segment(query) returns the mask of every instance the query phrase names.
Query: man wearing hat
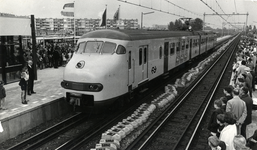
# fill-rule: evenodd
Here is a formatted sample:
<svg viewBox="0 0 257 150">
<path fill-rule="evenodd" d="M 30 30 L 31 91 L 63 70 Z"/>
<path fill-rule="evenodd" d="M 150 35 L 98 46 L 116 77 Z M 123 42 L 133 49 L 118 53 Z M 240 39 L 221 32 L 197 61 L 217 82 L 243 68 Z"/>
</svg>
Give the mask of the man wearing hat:
<svg viewBox="0 0 257 150">
<path fill-rule="evenodd" d="M 5 102 L 6 92 L 4 86 L 3 87 L 4 83 L 3 81 L 0 81 L 0 111 L 1 109 L 6 110 L 5 106 L 4 108 Z"/>
</svg>

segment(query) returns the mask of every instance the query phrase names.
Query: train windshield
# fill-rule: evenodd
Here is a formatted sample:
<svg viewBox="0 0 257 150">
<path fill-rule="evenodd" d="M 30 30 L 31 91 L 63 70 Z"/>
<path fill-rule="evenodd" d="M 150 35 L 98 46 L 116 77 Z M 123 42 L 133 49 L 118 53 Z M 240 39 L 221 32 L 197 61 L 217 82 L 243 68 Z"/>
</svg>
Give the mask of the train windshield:
<svg viewBox="0 0 257 150">
<path fill-rule="evenodd" d="M 88 42 L 83 42 L 79 43 L 78 47 L 77 48 L 77 52 L 80 53 L 107 53 L 112 54 L 114 53 L 116 48 L 116 44 L 115 43 L 99 41 L 86 41 Z"/>
</svg>

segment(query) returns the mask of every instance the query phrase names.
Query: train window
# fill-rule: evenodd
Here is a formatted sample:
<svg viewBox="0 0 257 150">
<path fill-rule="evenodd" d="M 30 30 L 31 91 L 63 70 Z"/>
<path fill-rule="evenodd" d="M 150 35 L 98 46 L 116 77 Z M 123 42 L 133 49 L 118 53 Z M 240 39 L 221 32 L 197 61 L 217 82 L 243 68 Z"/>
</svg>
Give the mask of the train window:
<svg viewBox="0 0 257 150">
<path fill-rule="evenodd" d="M 180 50 L 180 42 L 177 43 L 177 48 L 176 49 L 178 53 Z"/>
<path fill-rule="evenodd" d="M 140 48 L 139 51 L 139 65 L 143 64 L 142 63 L 142 48 Z"/>
<path fill-rule="evenodd" d="M 162 56 L 162 47 L 160 45 L 159 52 L 159 57 L 161 60 Z"/>
<path fill-rule="evenodd" d="M 116 44 L 114 43 L 109 42 L 105 42 L 101 51 L 101 53 L 109 53 L 113 54 L 115 52 Z"/>
<path fill-rule="evenodd" d="M 78 53 L 82 53 L 84 51 L 85 45 L 87 43 L 84 42 L 80 42 L 82 43 L 79 43 L 76 49 L 77 54 Z"/>
<path fill-rule="evenodd" d="M 173 55 L 175 52 L 175 43 L 171 43 L 170 46 L 170 55 Z"/>
<path fill-rule="evenodd" d="M 120 45 L 119 45 L 116 51 L 117 54 L 125 54 L 126 52 L 126 48 L 124 46 Z"/>
<path fill-rule="evenodd" d="M 147 48 L 145 46 L 144 51 L 144 64 L 146 64 L 147 60 Z"/>
<path fill-rule="evenodd" d="M 86 45 L 85 50 L 84 52 L 87 53 L 100 53 L 101 48 L 103 44 L 103 42 L 101 41 L 88 41 Z"/>
<path fill-rule="evenodd" d="M 182 50 L 186 49 L 185 48 L 185 41 L 183 41 L 182 44 L 181 48 L 182 46 Z"/>
<path fill-rule="evenodd" d="M 188 43 L 187 45 L 186 43 L 186 49 L 190 48 L 189 47 Z"/>
</svg>

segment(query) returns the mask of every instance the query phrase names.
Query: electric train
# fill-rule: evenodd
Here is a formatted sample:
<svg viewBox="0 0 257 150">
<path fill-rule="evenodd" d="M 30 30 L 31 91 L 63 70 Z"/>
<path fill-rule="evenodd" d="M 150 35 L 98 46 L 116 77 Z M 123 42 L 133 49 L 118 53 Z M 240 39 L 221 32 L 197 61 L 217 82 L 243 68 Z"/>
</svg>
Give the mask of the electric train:
<svg viewBox="0 0 257 150">
<path fill-rule="evenodd" d="M 194 31 L 158 31 L 136 30 L 121 30 L 103 29 L 86 33 L 78 39 L 77 46 L 73 56 L 64 69 L 63 80 L 60 85 L 65 89 L 65 98 L 71 103 L 79 107 L 85 107 L 89 106 L 96 107 L 102 107 L 110 105 L 116 102 L 121 97 L 132 93 L 153 80 L 165 74 L 169 74 L 172 69 L 177 68 L 191 61 L 197 57 L 211 50 L 215 45 L 217 41 L 217 37 L 214 32 Z"/>
</svg>

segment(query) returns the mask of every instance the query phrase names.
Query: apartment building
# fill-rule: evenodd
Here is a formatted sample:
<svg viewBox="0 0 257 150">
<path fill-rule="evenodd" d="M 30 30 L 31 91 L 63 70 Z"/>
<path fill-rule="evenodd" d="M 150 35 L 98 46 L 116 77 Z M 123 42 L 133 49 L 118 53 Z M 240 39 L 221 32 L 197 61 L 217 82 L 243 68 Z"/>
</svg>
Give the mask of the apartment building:
<svg viewBox="0 0 257 150">
<path fill-rule="evenodd" d="M 92 19 L 85 18 L 75 19 L 75 23 L 73 18 L 36 18 L 36 34 L 37 36 L 50 35 L 74 35 L 74 26 L 75 24 L 75 28 L 76 36 L 79 36 L 89 31 L 94 30 L 101 28 L 106 28 L 104 27 L 99 27 L 99 25 L 100 19 Z M 139 28 L 138 19 L 125 19 L 119 20 L 116 22 L 112 19 L 107 19 L 107 28 L 114 28 L 131 29 L 135 29 Z"/>
</svg>

